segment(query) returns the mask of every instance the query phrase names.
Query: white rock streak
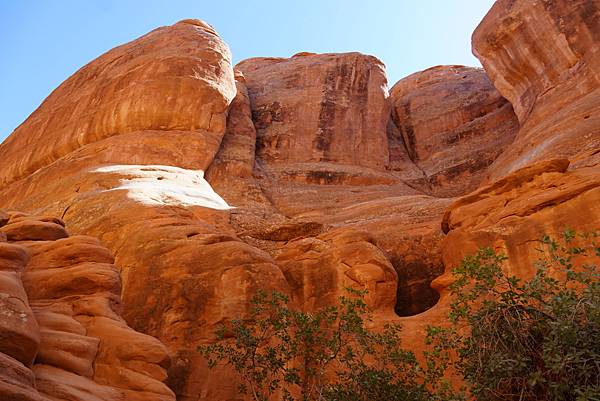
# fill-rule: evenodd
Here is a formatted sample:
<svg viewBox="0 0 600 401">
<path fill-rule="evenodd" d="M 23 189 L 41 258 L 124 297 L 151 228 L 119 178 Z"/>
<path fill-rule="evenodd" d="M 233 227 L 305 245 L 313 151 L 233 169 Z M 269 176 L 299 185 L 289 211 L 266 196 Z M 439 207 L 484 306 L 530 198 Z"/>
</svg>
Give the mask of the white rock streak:
<svg viewBox="0 0 600 401">
<path fill-rule="evenodd" d="M 198 206 L 220 210 L 225 210 L 231 208 L 212 188 L 204 178 L 204 172 L 200 170 L 189 170 L 173 166 L 159 165 L 111 165 L 98 168 L 93 172 L 118 174 L 126 177 L 120 180 L 121 185 L 109 190 L 127 190 L 129 198 L 147 205 L 171 205 Z"/>
</svg>

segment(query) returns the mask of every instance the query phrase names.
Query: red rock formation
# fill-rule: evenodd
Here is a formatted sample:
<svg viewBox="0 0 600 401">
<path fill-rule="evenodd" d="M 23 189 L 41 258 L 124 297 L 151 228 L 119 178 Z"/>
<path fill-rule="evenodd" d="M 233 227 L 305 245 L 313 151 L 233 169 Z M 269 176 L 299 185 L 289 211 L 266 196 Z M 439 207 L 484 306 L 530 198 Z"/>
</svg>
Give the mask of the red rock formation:
<svg viewBox="0 0 600 401">
<path fill-rule="evenodd" d="M 52 148 L 66 137 L 62 131 L 46 129 L 45 135 L 52 139 L 43 142 L 53 150 L 40 149 L 41 153 L 52 154 L 53 162 L 46 165 L 34 164 L 23 147 L 39 134 L 30 124 L 50 117 L 50 107 L 42 107 L 2 145 L 3 163 L 26 174 L 27 169 L 41 167 L 36 172 L 5 186 L 3 204 L 21 205 L 28 210 L 42 210 L 62 216 L 69 224 L 71 232 L 96 236 L 113 251 L 123 279 L 124 316 L 133 327 L 159 338 L 169 347 L 174 360 L 169 385 L 180 394 L 200 394 L 199 379 L 207 376 L 195 349 L 199 343 L 214 337 L 215 326 L 225 319 L 243 314 L 254 291 L 258 288 L 286 290 L 285 278 L 270 255 L 239 240 L 228 226 L 228 206 L 203 179 L 203 172 L 215 157 L 225 130 L 225 113 L 233 94 L 234 80 L 226 45 L 201 21 L 185 21 L 154 32 L 126 45 L 128 57 L 120 57 L 123 47 L 112 50 L 77 73 L 48 99 L 59 104 L 62 97 L 66 103 L 83 91 L 75 82 L 89 88 L 106 88 L 116 80 L 132 90 L 113 94 L 108 92 L 97 98 L 93 109 L 81 114 L 63 116 L 67 124 L 79 127 L 95 126 L 101 110 L 125 110 L 128 104 L 135 104 L 139 111 L 118 114 L 118 120 L 105 120 L 107 134 L 64 147 Z M 104 352 L 107 363 L 101 370 L 106 374 L 119 363 L 114 354 L 119 347 L 116 334 Z M 155 124 L 155 106 L 160 106 L 178 124 L 165 126 Z M 152 93 L 158 92 L 159 100 L 145 95 L 144 82 L 136 73 L 147 68 Z M 123 368 L 120 380 L 126 384 L 147 386 Z M 83 361 L 71 361 L 71 368 L 81 373 L 87 368 Z M 173 97 L 173 106 L 159 103 Z M 92 76 L 86 75 L 88 70 L 104 72 Z M 113 56 L 126 63 L 111 63 Z M 100 320 L 89 323 L 95 327 L 103 324 Z M 51 349 L 48 353 L 53 361 L 56 357 Z M 20 231 L 6 233 L 19 236 Z"/>
<path fill-rule="evenodd" d="M 447 201 L 421 195 L 382 165 L 374 169 L 361 166 L 358 156 L 327 162 L 273 163 L 254 149 L 256 133 L 251 117 L 252 109 L 241 74 L 237 77 L 238 94 L 231 106 L 223 142 L 219 151 L 197 140 L 198 136 L 187 131 L 146 130 L 126 133 L 87 143 L 25 177 L 1 188 L 4 205 L 59 216 L 68 222 L 71 233 L 97 236 L 112 252 L 120 268 L 123 285 L 123 316 L 132 327 L 156 337 L 168 346 L 173 359 L 168 382 L 181 399 L 194 399 L 198 393 L 205 399 L 221 399 L 234 395 L 236 387 L 224 388 L 218 376 L 208 376 L 205 364 L 195 351 L 197 344 L 213 340 L 216 326 L 225 320 L 244 314 L 251 296 L 259 288 L 302 294 L 297 303 L 309 305 L 312 290 L 323 286 L 318 276 L 308 276 L 302 289 L 292 277 L 299 277 L 293 266 L 299 265 L 304 242 L 297 238 L 317 236 L 331 227 L 339 227 L 340 231 L 316 239 L 323 251 L 318 260 L 332 277 L 340 277 L 324 289 L 331 303 L 346 284 L 382 289 L 371 301 L 381 315 L 389 315 L 395 306 L 394 266 L 402 282 L 401 313 L 412 313 L 435 303 L 435 295 L 428 290 L 428 282 L 441 272 L 441 255 L 437 246 L 442 234 L 439 223 Z M 383 161 L 387 147 L 385 88 L 378 86 L 373 113 L 385 122 L 381 126 Z M 348 101 L 370 96 L 351 85 L 330 93 L 333 99 Z M 384 80 L 380 64 L 369 57 L 353 55 L 339 57 L 370 65 L 376 80 Z M 3 147 L 5 152 L 17 152 L 13 144 L 28 133 L 20 128 Z M 206 177 L 236 209 L 231 209 L 203 178 L 202 171 L 213 158 Z M 340 149 L 350 149 L 354 140 L 350 136 Z M 351 234 L 370 229 L 372 235 Z M 284 124 L 298 124 L 296 120 L 285 120 Z M 403 232 L 396 231 L 399 224 L 406 226 Z"/>
<path fill-rule="evenodd" d="M 597 164 L 600 157 L 597 151 L 600 147 L 600 114 L 598 110 L 600 102 L 600 4 L 599 0 L 558 0 L 554 1 L 500 0 L 493 7 L 473 35 L 473 51 L 480 60 L 498 91 L 511 102 L 522 126 L 514 143 L 496 162 L 490 170 L 492 179 L 497 179 L 508 173 L 535 162 L 556 157 L 570 158 L 573 168 Z"/>
<path fill-rule="evenodd" d="M 532 272 L 532 267 L 538 255 L 536 249 L 535 241 L 541 239 L 544 233 L 558 238 L 565 230 L 576 227 L 578 231 L 585 232 L 597 229 L 600 225 L 600 170 L 598 166 L 578 169 L 574 171 L 566 171 L 570 163 L 566 159 L 555 159 L 528 166 L 455 202 L 447 211 L 443 221 L 444 230 L 449 233 L 444 242 L 448 245 L 445 251 L 446 265 L 455 265 L 465 251 L 492 244 L 506 250 L 510 269 L 522 276 Z M 462 242 L 464 249 L 458 249 L 450 245 Z"/>
<path fill-rule="evenodd" d="M 292 301 L 304 310 L 316 310 L 324 305 L 337 303 L 339 297 L 347 295 L 345 288 L 367 289 L 370 294 L 365 301 L 377 312 L 388 318 L 393 315 L 397 288 L 397 273 L 383 253 L 376 245 L 375 240 L 366 233 L 352 230 L 345 230 L 321 235 L 312 238 L 298 238 L 287 243 L 276 259 L 292 288 Z"/>
<path fill-rule="evenodd" d="M 386 131 L 388 119 L 387 82 L 383 64 L 375 58 L 357 53 L 337 54 L 313 54 L 301 53 L 289 59 L 277 58 L 258 58 L 245 60 L 236 66 L 245 75 L 253 112 L 253 120 L 257 130 L 257 156 L 268 163 L 327 162 L 381 168 L 385 167 L 389 160 Z"/>
<path fill-rule="evenodd" d="M 0 277 L 1 310 L 0 317 L 0 392 L 3 400 L 132 400 L 174 400 L 174 394 L 163 384 L 170 361 L 166 348 L 156 339 L 132 330 L 120 316 L 120 277 L 109 251 L 94 238 L 82 236 L 69 237 L 60 219 L 12 213 L 10 219 L 0 229 L 9 235 L 9 243 L 0 243 L 1 266 Z"/>
<path fill-rule="evenodd" d="M 229 50 L 209 25 L 197 20 L 184 20 L 172 26 L 159 28 L 136 40 L 111 50 L 81 69 L 56 89 L 42 104 L 3 144 L 0 155 L 4 167 L 0 173 L 0 185 L 4 185 L 24 177 L 66 155 L 88 144 L 97 143 L 119 135 L 129 134 L 128 141 L 140 144 L 153 142 L 158 134 L 172 133 L 174 143 L 179 135 L 185 135 L 189 143 L 204 150 L 198 153 L 196 160 L 185 160 L 184 167 L 202 169 L 207 167 L 219 146 L 225 127 L 227 108 L 235 93 Z M 27 151 L 35 146 L 36 152 Z"/>
<path fill-rule="evenodd" d="M 225 369 L 210 373 L 195 347 L 214 340 L 215 327 L 231 318 L 243 316 L 256 289 L 274 289 L 289 294 L 297 306 L 309 310 L 333 303 L 345 287 L 366 288 L 379 324 L 391 320 L 404 322 L 405 344 L 418 351 L 426 325 L 441 321 L 447 310 L 447 275 L 434 282 L 442 297 L 434 308 L 439 296 L 428 284 L 480 244 L 507 248 L 513 262 L 510 267 L 523 276 L 530 272 L 534 243 L 543 232 L 557 233 L 568 225 L 581 230 L 599 226 L 597 142 L 590 110 L 596 107 L 594 2 L 577 2 L 586 12 L 562 2 L 499 1 L 475 34 L 474 45 L 488 69 L 496 91 L 481 70 L 458 67 L 436 67 L 398 82 L 388 99 L 383 65 L 375 58 L 358 54 L 299 54 L 289 59 L 251 59 L 240 63 L 234 77 L 227 48 L 212 29 L 200 21 L 186 21 L 160 29 L 105 54 L 68 79 L 0 148 L 1 205 L 41 215 L 57 215 L 66 221 L 70 238 L 60 219 L 12 215 L 0 237 L 20 244 L 0 243 L 0 289 L 12 297 L 8 309 L 15 311 L 0 329 L 12 342 L 0 345 L 0 391 L 33 400 L 62 393 L 77 399 L 173 399 L 161 382 L 165 380 L 180 400 L 222 400 L 236 398 L 236 386 Z M 521 40 L 546 39 L 547 32 L 571 60 L 562 39 L 578 58 L 577 70 L 566 70 L 562 59 L 553 67 L 521 56 L 520 49 L 539 57 L 546 49 Z M 113 253 L 122 284 L 122 315 L 131 327 L 157 339 L 134 332 L 119 318 L 118 297 L 119 276 L 104 245 Z M 572 110 L 586 111 L 591 116 L 563 133 L 558 129 L 574 122 Z M 564 38 L 544 25 L 562 13 Z M 499 94 L 511 101 L 522 125 L 515 138 L 516 121 L 510 106 Z M 167 358 L 164 343 L 173 362 L 165 377 Z M 525 153 L 536 144 L 535 157 Z M 449 197 L 475 191 L 457 200 Z M 547 158 L 559 160 L 531 164 Z"/>
<path fill-rule="evenodd" d="M 542 248 L 541 239 L 545 234 L 559 240 L 566 230 L 574 229 L 581 234 L 597 231 L 600 226 L 600 165 L 568 171 L 569 163 L 567 159 L 554 159 L 530 165 L 455 201 L 447 210 L 442 223 L 446 235 L 442 242 L 442 251 L 445 273 L 433 281 L 432 286 L 441 295 L 438 303 L 432 308 L 421 314 L 401 319 L 403 330 L 403 341 L 418 353 L 426 347 L 422 339 L 429 324 L 448 324 L 447 316 L 451 300 L 448 288 L 453 281 L 451 270 L 458 265 L 464 256 L 474 253 L 480 247 L 492 247 L 508 256 L 508 262 L 504 265 L 508 273 L 523 278 L 529 278 L 535 273 L 535 263 L 545 256 L 538 251 Z"/>
<path fill-rule="evenodd" d="M 27 249 L 21 246 L 7 243 L 5 237 L 0 243 L 0 394 L 4 399 L 15 400 L 42 400 L 34 385 L 34 376 L 30 369 L 39 347 L 40 337 L 38 325 L 29 304 L 27 295 L 21 281 L 21 274 L 30 258 Z M 2 218 L 2 225 L 6 224 L 7 219 Z"/>
<path fill-rule="evenodd" d="M 427 179 L 425 189 L 438 196 L 453 196 L 465 194 L 475 189 L 480 183 L 487 168 L 513 140 L 519 125 L 510 105 L 494 88 L 483 70 L 474 68 L 458 66 L 439 66 L 412 75 L 399 81 L 391 90 L 391 98 L 393 105 L 393 119 L 401 133 L 411 158 L 423 172 Z"/>
<path fill-rule="evenodd" d="M 511 260 L 511 268 L 525 276 L 536 253 L 532 244 L 544 234 L 557 235 L 568 227 L 582 231 L 599 228 L 600 212 L 597 206 L 600 138 L 598 111 L 600 107 L 600 56 L 598 44 L 600 37 L 600 2 L 596 0 L 538 2 L 499 0 L 493 7 L 473 35 L 473 51 L 480 59 L 495 86 L 513 105 L 521 126 L 513 144 L 504 151 L 490 168 L 490 184 L 459 200 L 447 211 L 443 224 L 449 233 L 445 240 L 445 264 L 455 263 L 461 254 L 485 242 L 505 247 Z M 465 245 L 459 248 L 451 246 L 457 242 Z"/>
<path fill-rule="evenodd" d="M 573 1 L 533 2 L 524 0 L 508 1 L 498 0 L 474 34 L 473 47 L 498 90 L 511 101 L 522 125 L 513 143 L 496 160 L 489 169 L 489 183 L 470 194 L 456 200 L 446 211 L 442 224 L 446 235 L 441 246 L 446 273 L 432 283 L 442 297 L 437 305 L 423 314 L 405 319 L 404 323 L 407 342 L 421 346 L 419 341 L 427 324 L 444 321 L 449 306 L 448 287 L 452 280 L 450 269 L 458 264 L 462 258 L 482 246 L 492 246 L 509 256 L 505 267 L 510 273 L 527 279 L 535 272 L 535 262 L 542 256 L 539 252 L 541 237 L 546 234 L 558 238 L 569 228 L 585 233 L 600 228 L 600 173 L 598 120 L 592 117 L 600 107 L 598 73 L 598 1 Z"/>
<path fill-rule="evenodd" d="M 207 177 L 213 176 L 216 181 L 216 176 L 220 178 L 247 178 L 251 177 L 254 169 L 256 138 L 256 132 L 252 118 L 252 112 L 251 110 L 244 75 L 237 70 L 235 74 L 237 94 L 230 106 L 226 126 L 226 133 L 214 161 L 207 172 Z"/>
</svg>

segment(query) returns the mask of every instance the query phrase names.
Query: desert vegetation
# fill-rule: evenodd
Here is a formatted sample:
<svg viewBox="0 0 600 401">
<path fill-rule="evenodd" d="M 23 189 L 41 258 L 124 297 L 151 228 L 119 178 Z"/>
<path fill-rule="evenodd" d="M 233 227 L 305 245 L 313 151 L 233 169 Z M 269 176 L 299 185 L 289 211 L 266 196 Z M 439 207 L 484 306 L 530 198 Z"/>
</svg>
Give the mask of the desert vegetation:
<svg viewBox="0 0 600 401">
<path fill-rule="evenodd" d="M 249 315 L 222 326 L 218 332 L 219 342 L 198 348 L 212 368 L 223 363 L 233 368 L 239 380 L 239 391 L 257 401 L 274 399 L 312 401 L 422 400 L 443 401 L 472 399 L 481 401 L 518 400 L 579 401 L 600 399 L 600 275 L 596 262 L 600 257 L 600 235 L 596 233 L 579 234 L 567 229 L 559 240 L 546 236 L 539 241 L 540 260 L 531 268 L 532 277 L 520 278 L 506 272 L 504 253 L 490 248 L 481 248 L 473 255 L 468 256 L 452 271 L 453 283 L 449 288 L 452 300 L 446 322 L 427 328 L 426 351 L 420 356 L 402 346 L 402 327 L 398 324 L 386 324 L 383 328 L 371 329 L 373 318 L 363 298 L 364 292 L 350 289 L 337 305 L 321 309 L 313 313 L 295 310 L 286 295 L 259 291 L 252 301 Z"/>
</svg>

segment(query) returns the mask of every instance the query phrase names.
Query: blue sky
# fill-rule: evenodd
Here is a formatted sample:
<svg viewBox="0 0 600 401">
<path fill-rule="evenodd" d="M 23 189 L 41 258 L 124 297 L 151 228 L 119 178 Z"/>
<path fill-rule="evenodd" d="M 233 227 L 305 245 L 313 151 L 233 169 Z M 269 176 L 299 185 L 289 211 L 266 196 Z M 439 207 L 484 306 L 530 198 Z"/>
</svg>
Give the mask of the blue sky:
<svg viewBox="0 0 600 401">
<path fill-rule="evenodd" d="M 471 54 L 470 43 L 471 33 L 493 4 L 493 0 L 201 0 L 0 0 L 0 140 L 2 140 L 32 112 L 50 92 L 79 68 L 111 48 L 135 38 L 159 26 L 168 25 L 185 18 L 200 18 L 213 25 L 231 48 L 235 62 L 254 56 L 289 56 L 301 51 L 324 52 L 358 51 L 378 57 L 386 64 L 390 86 L 406 75 L 439 64 L 479 65 Z"/>
</svg>

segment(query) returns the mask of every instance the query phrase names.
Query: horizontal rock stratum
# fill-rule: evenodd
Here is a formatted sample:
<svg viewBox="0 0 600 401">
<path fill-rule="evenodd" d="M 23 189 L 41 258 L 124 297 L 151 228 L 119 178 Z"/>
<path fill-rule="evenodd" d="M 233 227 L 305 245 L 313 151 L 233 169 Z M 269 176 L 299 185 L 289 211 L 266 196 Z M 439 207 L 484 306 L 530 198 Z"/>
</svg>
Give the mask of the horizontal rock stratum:
<svg viewBox="0 0 600 401">
<path fill-rule="evenodd" d="M 485 244 L 507 251 L 511 270 L 524 278 L 531 274 L 538 238 L 570 228 L 587 231 L 600 228 L 600 54 L 600 0 L 533 2 L 526 0 L 498 0 L 474 33 L 472 46 L 485 69 L 442 65 L 416 73 L 388 87 L 384 64 L 374 57 L 357 53 L 331 54 L 300 53 L 288 58 L 251 58 L 233 67 L 229 48 L 208 23 L 189 19 L 154 31 L 110 51 L 83 67 L 54 91 L 0 146 L 0 208 L 10 212 L 0 214 L 0 393 L 1 400 L 238 400 L 236 385 L 228 370 L 209 370 L 195 348 L 216 340 L 215 331 L 221 322 L 244 315 L 256 290 L 276 290 L 290 295 L 293 305 L 307 311 L 335 303 L 346 287 L 368 290 L 367 302 L 374 311 L 376 327 L 391 321 L 403 323 L 404 344 L 414 350 L 422 349 L 425 326 L 440 322 L 448 311 L 447 273 L 462 257 Z"/>
</svg>

